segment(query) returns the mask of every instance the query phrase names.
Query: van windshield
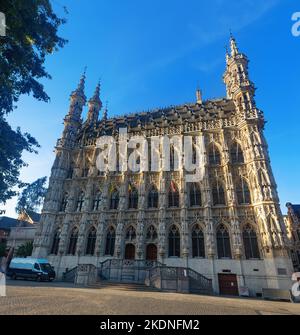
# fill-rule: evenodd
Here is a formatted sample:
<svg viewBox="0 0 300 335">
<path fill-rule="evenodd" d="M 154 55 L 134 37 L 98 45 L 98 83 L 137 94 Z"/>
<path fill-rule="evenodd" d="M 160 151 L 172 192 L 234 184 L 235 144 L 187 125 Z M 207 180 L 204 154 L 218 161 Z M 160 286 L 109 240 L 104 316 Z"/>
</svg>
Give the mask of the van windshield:
<svg viewBox="0 0 300 335">
<path fill-rule="evenodd" d="M 42 271 L 49 272 L 47 271 L 52 271 L 53 269 L 51 265 L 46 263 L 42 264 L 40 264 L 40 266 L 42 270 Z"/>
</svg>

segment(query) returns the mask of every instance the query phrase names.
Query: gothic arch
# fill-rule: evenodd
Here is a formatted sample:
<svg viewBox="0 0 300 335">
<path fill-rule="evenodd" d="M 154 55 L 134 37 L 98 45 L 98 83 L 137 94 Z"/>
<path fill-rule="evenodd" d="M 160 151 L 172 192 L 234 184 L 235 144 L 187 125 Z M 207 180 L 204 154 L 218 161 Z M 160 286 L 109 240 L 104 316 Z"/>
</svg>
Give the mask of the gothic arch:
<svg viewBox="0 0 300 335">
<path fill-rule="evenodd" d="M 119 194 L 119 190 L 114 184 L 111 188 L 111 190 L 109 192 L 109 208 L 114 210 L 118 209 L 120 196 Z"/>
<path fill-rule="evenodd" d="M 105 255 L 108 256 L 112 256 L 114 255 L 116 236 L 116 227 L 112 224 L 108 225 L 108 226 L 106 230 L 105 241 Z"/>
<path fill-rule="evenodd" d="M 95 225 L 91 225 L 87 231 L 86 238 L 85 254 L 88 255 L 94 255 L 95 253 L 96 240 L 97 232 L 97 228 Z"/>
<path fill-rule="evenodd" d="M 246 178 L 240 176 L 236 183 L 236 191 L 237 201 L 239 205 L 248 204 L 248 205 L 252 203 L 251 198 L 251 193 L 249 185 L 249 183 Z"/>
<path fill-rule="evenodd" d="M 227 203 L 226 191 L 225 182 L 226 181 L 223 181 L 219 178 L 215 178 L 214 182 L 213 180 L 211 191 L 212 189 L 212 194 L 213 206 L 224 205 L 228 204 Z"/>
<path fill-rule="evenodd" d="M 135 243 L 136 241 L 137 236 L 136 229 L 135 225 L 131 224 L 129 224 L 125 227 L 124 232 L 124 236 L 125 244 L 128 243 Z"/>
<path fill-rule="evenodd" d="M 145 228 L 145 230 L 144 234 L 146 242 L 150 242 L 157 241 L 158 237 L 158 229 L 156 225 L 151 223 L 152 224 L 148 224 Z"/>
<path fill-rule="evenodd" d="M 172 180 L 171 179 L 170 185 L 168 191 L 168 207 L 170 208 L 175 207 L 179 207 L 179 189 L 176 183 Z"/>
<path fill-rule="evenodd" d="M 243 164 L 245 161 L 245 157 L 244 152 L 241 145 L 238 140 L 233 140 L 229 147 L 230 149 L 230 159 L 232 164 Z"/>
<path fill-rule="evenodd" d="M 221 165 L 222 161 L 222 147 L 214 141 L 209 144 L 207 149 L 208 157 L 208 161 L 209 165 Z"/>
<path fill-rule="evenodd" d="M 228 224 L 222 223 L 216 227 L 216 241 L 218 258 L 220 259 L 225 258 L 232 258 L 232 240 L 231 231 Z"/>
<path fill-rule="evenodd" d="M 57 255 L 59 250 L 59 245 L 61 238 L 62 228 L 63 227 L 59 226 L 57 227 L 56 227 L 53 234 L 52 235 L 52 242 L 51 247 L 50 254 Z"/>
<path fill-rule="evenodd" d="M 70 231 L 68 237 L 68 247 L 67 254 L 69 255 L 73 255 L 73 257 L 76 253 L 77 246 L 79 234 L 79 229 L 78 225 L 74 225 Z"/>
<path fill-rule="evenodd" d="M 151 184 L 148 188 L 147 193 L 147 202 L 148 208 L 158 208 L 158 203 L 159 193 L 157 188 L 155 184 Z"/>
<path fill-rule="evenodd" d="M 189 232 L 190 238 L 190 243 L 192 251 L 192 257 L 195 258 L 205 258 L 206 252 L 206 242 L 205 244 L 206 239 L 205 228 L 203 224 L 201 223 L 194 223 L 190 228 L 190 234 Z"/>
<path fill-rule="evenodd" d="M 180 226 L 176 224 L 170 224 L 167 231 L 168 247 L 168 256 L 171 257 L 180 257 L 181 255 L 181 239 L 182 239 Z"/>
<path fill-rule="evenodd" d="M 260 235 L 257 228 L 253 224 L 248 222 L 242 225 L 242 231 L 243 243 L 245 258 L 248 259 L 259 259 L 260 257 L 260 244 L 261 246 L 260 239 Z"/>
</svg>

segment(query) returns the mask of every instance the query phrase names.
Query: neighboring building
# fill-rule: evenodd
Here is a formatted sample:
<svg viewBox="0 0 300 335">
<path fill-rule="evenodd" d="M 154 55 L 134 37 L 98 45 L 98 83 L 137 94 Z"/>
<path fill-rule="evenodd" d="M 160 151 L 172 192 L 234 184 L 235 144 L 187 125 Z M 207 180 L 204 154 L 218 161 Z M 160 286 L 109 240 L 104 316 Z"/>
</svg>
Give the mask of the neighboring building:
<svg viewBox="0 0 300 335">
<path fill-rule="evenodd" d="M 40 217 L 40 214 L 36 213 L 32 211 L 23 211 L 18 217 L 17 219 L 12 218 L 3 216 L 4 217 L 0 217 L 0 240 L 2 235 L 4 237 L 3 240 L 7 245 L 9 247 L 13 246 L 16 248 L 21 245 L 27 242 L 34 241 L 34 237 Z"/>
<path fill-rule="evenodd" d="M 300 271 L 300 205 L 295 205 L 287 202 L 286 206 L 288 210 L 287 216 L 285 216 L 285 221 L 288 233 L 288 237 L 291 243 L 291 249 L 290 247 L 291 256 L 295 271 Z"/>
<path fill-rule="evenodd" d="M 226 293 L 233 286 L 232 294 L 237 294 L 245 287 L 249 288 L 251 295 L 259 294 L 263 288 L 279 288 L 290 289 L 293 267 L 288 252 L 288 243 L 276 186 L 270 163 L 267 143 L 263 133 L 265 125 L 263 113 L 255 106 L 255 88 L 248 75 L 248 58 L 238 50 L 235 40 L 231 37 L 231 54 L 226 54 L 226 70 L 224 76 L 227 92 L 227 98 L 202 101 L 201 92 L 197 90 L 197 102 L 108 119 L 106 109 L 100 122 L 97 117 L 102 105 L 99 95 L 100 89 L 99 85 L 90 101 L 87 119 L 82 121 L 81 116 L 86 100 L 84 92 L 85 76 L 83 76 L 78 87 L 71 95 L 70 109 L 64 120 L 64 131 L 56 146 L 56 157 L 52 168 L 49 188 L 44 204 L 40 226 L 36 235 L 33 254 L 37 257 L 48 257 L 60 277 L 66 268 L 71 269 L 78 265 L 91 264 L 99 269 L 102 263 L 108 259 L 129 260 L 156 260 L 168 266 L 179 267 L 188 267 L 212 280 L 214 292 Z M 96 166 L 97 153 L 96 138 L 106 135 L 118 136 L 119 129 L 127 127 L 129 136 L 142 135 L 149 141 L 152 136 L 179 135 L 205 136 L 206 159 L 204 180 L 198 183 L 185 183 L 185 170 L 166 172 L 112 172 L 100 173 Z M 175 159 L 171 149 L 171 162 Z"/>
</svg>

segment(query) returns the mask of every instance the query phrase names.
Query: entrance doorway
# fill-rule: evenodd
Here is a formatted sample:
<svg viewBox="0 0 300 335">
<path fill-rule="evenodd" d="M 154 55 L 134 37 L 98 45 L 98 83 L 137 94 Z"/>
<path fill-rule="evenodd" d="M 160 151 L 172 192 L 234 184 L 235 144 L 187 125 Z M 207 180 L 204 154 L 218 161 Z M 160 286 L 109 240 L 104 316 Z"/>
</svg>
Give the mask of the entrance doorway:
<svg viewBox="0 0 300 335">
<path fill-rule="evenodd" d="M 131 244 L 126 244 L 125 251 L 125 259 L 128 260 L 134 260 L 135 258 L 135 245 Z"/>
<path fill-rule="evenodd" d="M 152 261 L 156 261 L 157 259 L 157 246 L 154 244 L 148 244 L 146 250 L 146 260 Z"/>
<path fill-rule="evenodd" d="M 227 295 L 238 296 L 239 294 L 238 288 L 237 277 L 235 274 L 218 274 L 219 286 L 220 295 Z"/>
</svg>

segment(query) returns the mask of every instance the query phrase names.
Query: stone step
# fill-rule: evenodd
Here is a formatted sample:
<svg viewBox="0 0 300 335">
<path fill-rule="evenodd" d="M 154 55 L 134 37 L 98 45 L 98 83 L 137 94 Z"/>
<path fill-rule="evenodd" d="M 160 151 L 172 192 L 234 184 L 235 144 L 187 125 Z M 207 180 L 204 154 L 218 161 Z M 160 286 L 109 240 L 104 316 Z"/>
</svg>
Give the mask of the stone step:
<svg viewBox="0 0 300 335">
<path fill-rule="evenodd" d="M 154 292 L 158 292 L 162 291 L 158 289 L 153 287 L 149 287 L 145 285 L 136 283 L 129 283 L 115 282 L 105 281 L 101 281 L 96 283 L 88 285 L 91 288 L 99 289 L 104 288 L 113 288 L 114 290 L 118 290 L 137 291 L 146 291 Z"/>
</svg>

